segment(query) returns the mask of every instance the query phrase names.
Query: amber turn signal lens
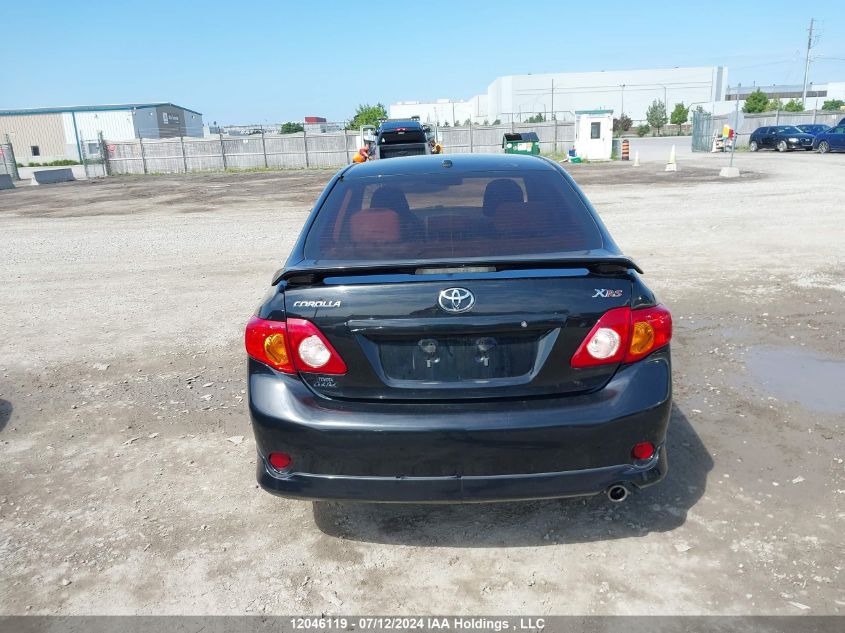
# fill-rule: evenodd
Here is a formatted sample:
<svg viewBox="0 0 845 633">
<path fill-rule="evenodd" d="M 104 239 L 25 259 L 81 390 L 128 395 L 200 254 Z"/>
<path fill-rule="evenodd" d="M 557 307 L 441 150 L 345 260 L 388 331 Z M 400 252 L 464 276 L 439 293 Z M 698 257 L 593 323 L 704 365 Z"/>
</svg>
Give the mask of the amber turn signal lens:
<svg viewBox="0 0 845 633">
<path fill-rule="evenodd" d="M 264 349 L 269 359 L 278 365 L 286 365 L 290 362 L 286 342 L 285 335 L 281 333 L 276 333 L 267 337 L 264 342 Z"/>
<path fill-rule="evenodd" d="M 654 345 L 655 335 L 654 330 L 651 324 L 645 321 L 639 321 L 633 324 L 632 336 L 629 351 L 633 354 L 640 355 L 646 353 Z"/>
</svg>

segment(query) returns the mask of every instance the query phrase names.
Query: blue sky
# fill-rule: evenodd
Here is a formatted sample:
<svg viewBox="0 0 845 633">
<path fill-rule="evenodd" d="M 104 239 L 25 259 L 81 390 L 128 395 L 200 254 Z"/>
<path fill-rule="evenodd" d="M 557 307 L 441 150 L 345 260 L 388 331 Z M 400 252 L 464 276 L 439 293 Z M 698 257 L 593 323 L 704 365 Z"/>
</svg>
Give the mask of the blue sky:
<svg viewBox="0 0 845 633">
<path fill-rule="evenodd" d="M 729 67 L 729 84 L 800 83 L 803 79 L 806 32 L 810 17 L 817 18 L 819 35 L 810 77 L 813 82 L 845 81 L 845 15 L 842 0 L 742 2 L 675 2 L 669 3 L 532 1 L 528 2 L 444 2 L 334 1 L 302 2 L 147 0 L 101 2 L 97 0 L 6 0 L 0 10 L 5 58 L 0 71 L 0 108 L 153 101 L 169 101 L 203 112 L 205 121 L 232 124 L 301 120 L 304 115 L 325 116 L 334 121 L 350 117 L 358 103 L 469 97 L 486 91 L 487 84 L 499 75 L 723 64 Z"/>
</svg>

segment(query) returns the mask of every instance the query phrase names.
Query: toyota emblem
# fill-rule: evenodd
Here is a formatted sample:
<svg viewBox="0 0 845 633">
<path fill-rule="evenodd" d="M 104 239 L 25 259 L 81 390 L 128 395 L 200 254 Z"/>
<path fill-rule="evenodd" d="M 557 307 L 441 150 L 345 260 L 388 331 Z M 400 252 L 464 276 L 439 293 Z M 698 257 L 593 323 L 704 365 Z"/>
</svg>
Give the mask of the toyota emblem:
<svg viewBox="0 0 845 633">
<path fill-rule="evenodd" d="M 452 313 L 460 313 L 468 311 L 474 306 L 475 298 L 472 292 L 464 288 L 454 287 L 456 288 L 448 288 L 440 291 L 438 299 L 438 304 L 444 311 Z"/>
</svg>

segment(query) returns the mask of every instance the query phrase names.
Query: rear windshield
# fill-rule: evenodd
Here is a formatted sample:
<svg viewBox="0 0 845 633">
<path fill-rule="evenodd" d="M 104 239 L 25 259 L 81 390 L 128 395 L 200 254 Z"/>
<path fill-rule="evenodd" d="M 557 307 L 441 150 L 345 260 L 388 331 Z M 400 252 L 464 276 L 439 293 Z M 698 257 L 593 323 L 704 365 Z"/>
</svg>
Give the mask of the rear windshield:
<svg viewBox="0 0 845 633">
<path fill-rule="evenodd" d="M 495 259 L 523 255 L 551 255 L 567 252 L 597 249 L 603 246 L 601 233 L 589 210 L 569 182 L 556 171 L 489 172 L 454 175 L 445 173 L 345 179 L 338 181 L 320 210 L 306 238 L 305 255 L 307 259 L 356 261 L 440 259 L 474 257 Z"/>
<path fill-rule="evenodd" d="M 426 137 L 424 131 L 420 129 L 410 129 L 412 130 L 392 131 L 388 131 L 382 132 L 379 140 L 380 144 L 418 143 L 422 143 L 426 142 Z"/>
<path fill-rule="evenodd" d="M 799 134 L 803 132 L 796 127 L 790 126 L 781 126 L 777 128 L 781 134 Z"/>
</svg>

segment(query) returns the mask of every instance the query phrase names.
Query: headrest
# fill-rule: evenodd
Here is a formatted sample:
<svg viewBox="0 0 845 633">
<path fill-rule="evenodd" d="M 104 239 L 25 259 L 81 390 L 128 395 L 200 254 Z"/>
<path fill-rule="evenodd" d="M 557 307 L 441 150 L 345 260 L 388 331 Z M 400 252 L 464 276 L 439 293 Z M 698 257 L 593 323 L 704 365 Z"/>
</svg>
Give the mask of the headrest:
<svg viewBox="0 0 845 633">
<path fill-rule="evenodd" d="M 366 242 L 370 243 L 389 242 L 395 242 L 400 240 L 400 218 L 397 212 L 391 209 L 381 208 L 370 208 L 358 211 L 350 217 L 350 238 L 352 242 Z"/>
</svg>

